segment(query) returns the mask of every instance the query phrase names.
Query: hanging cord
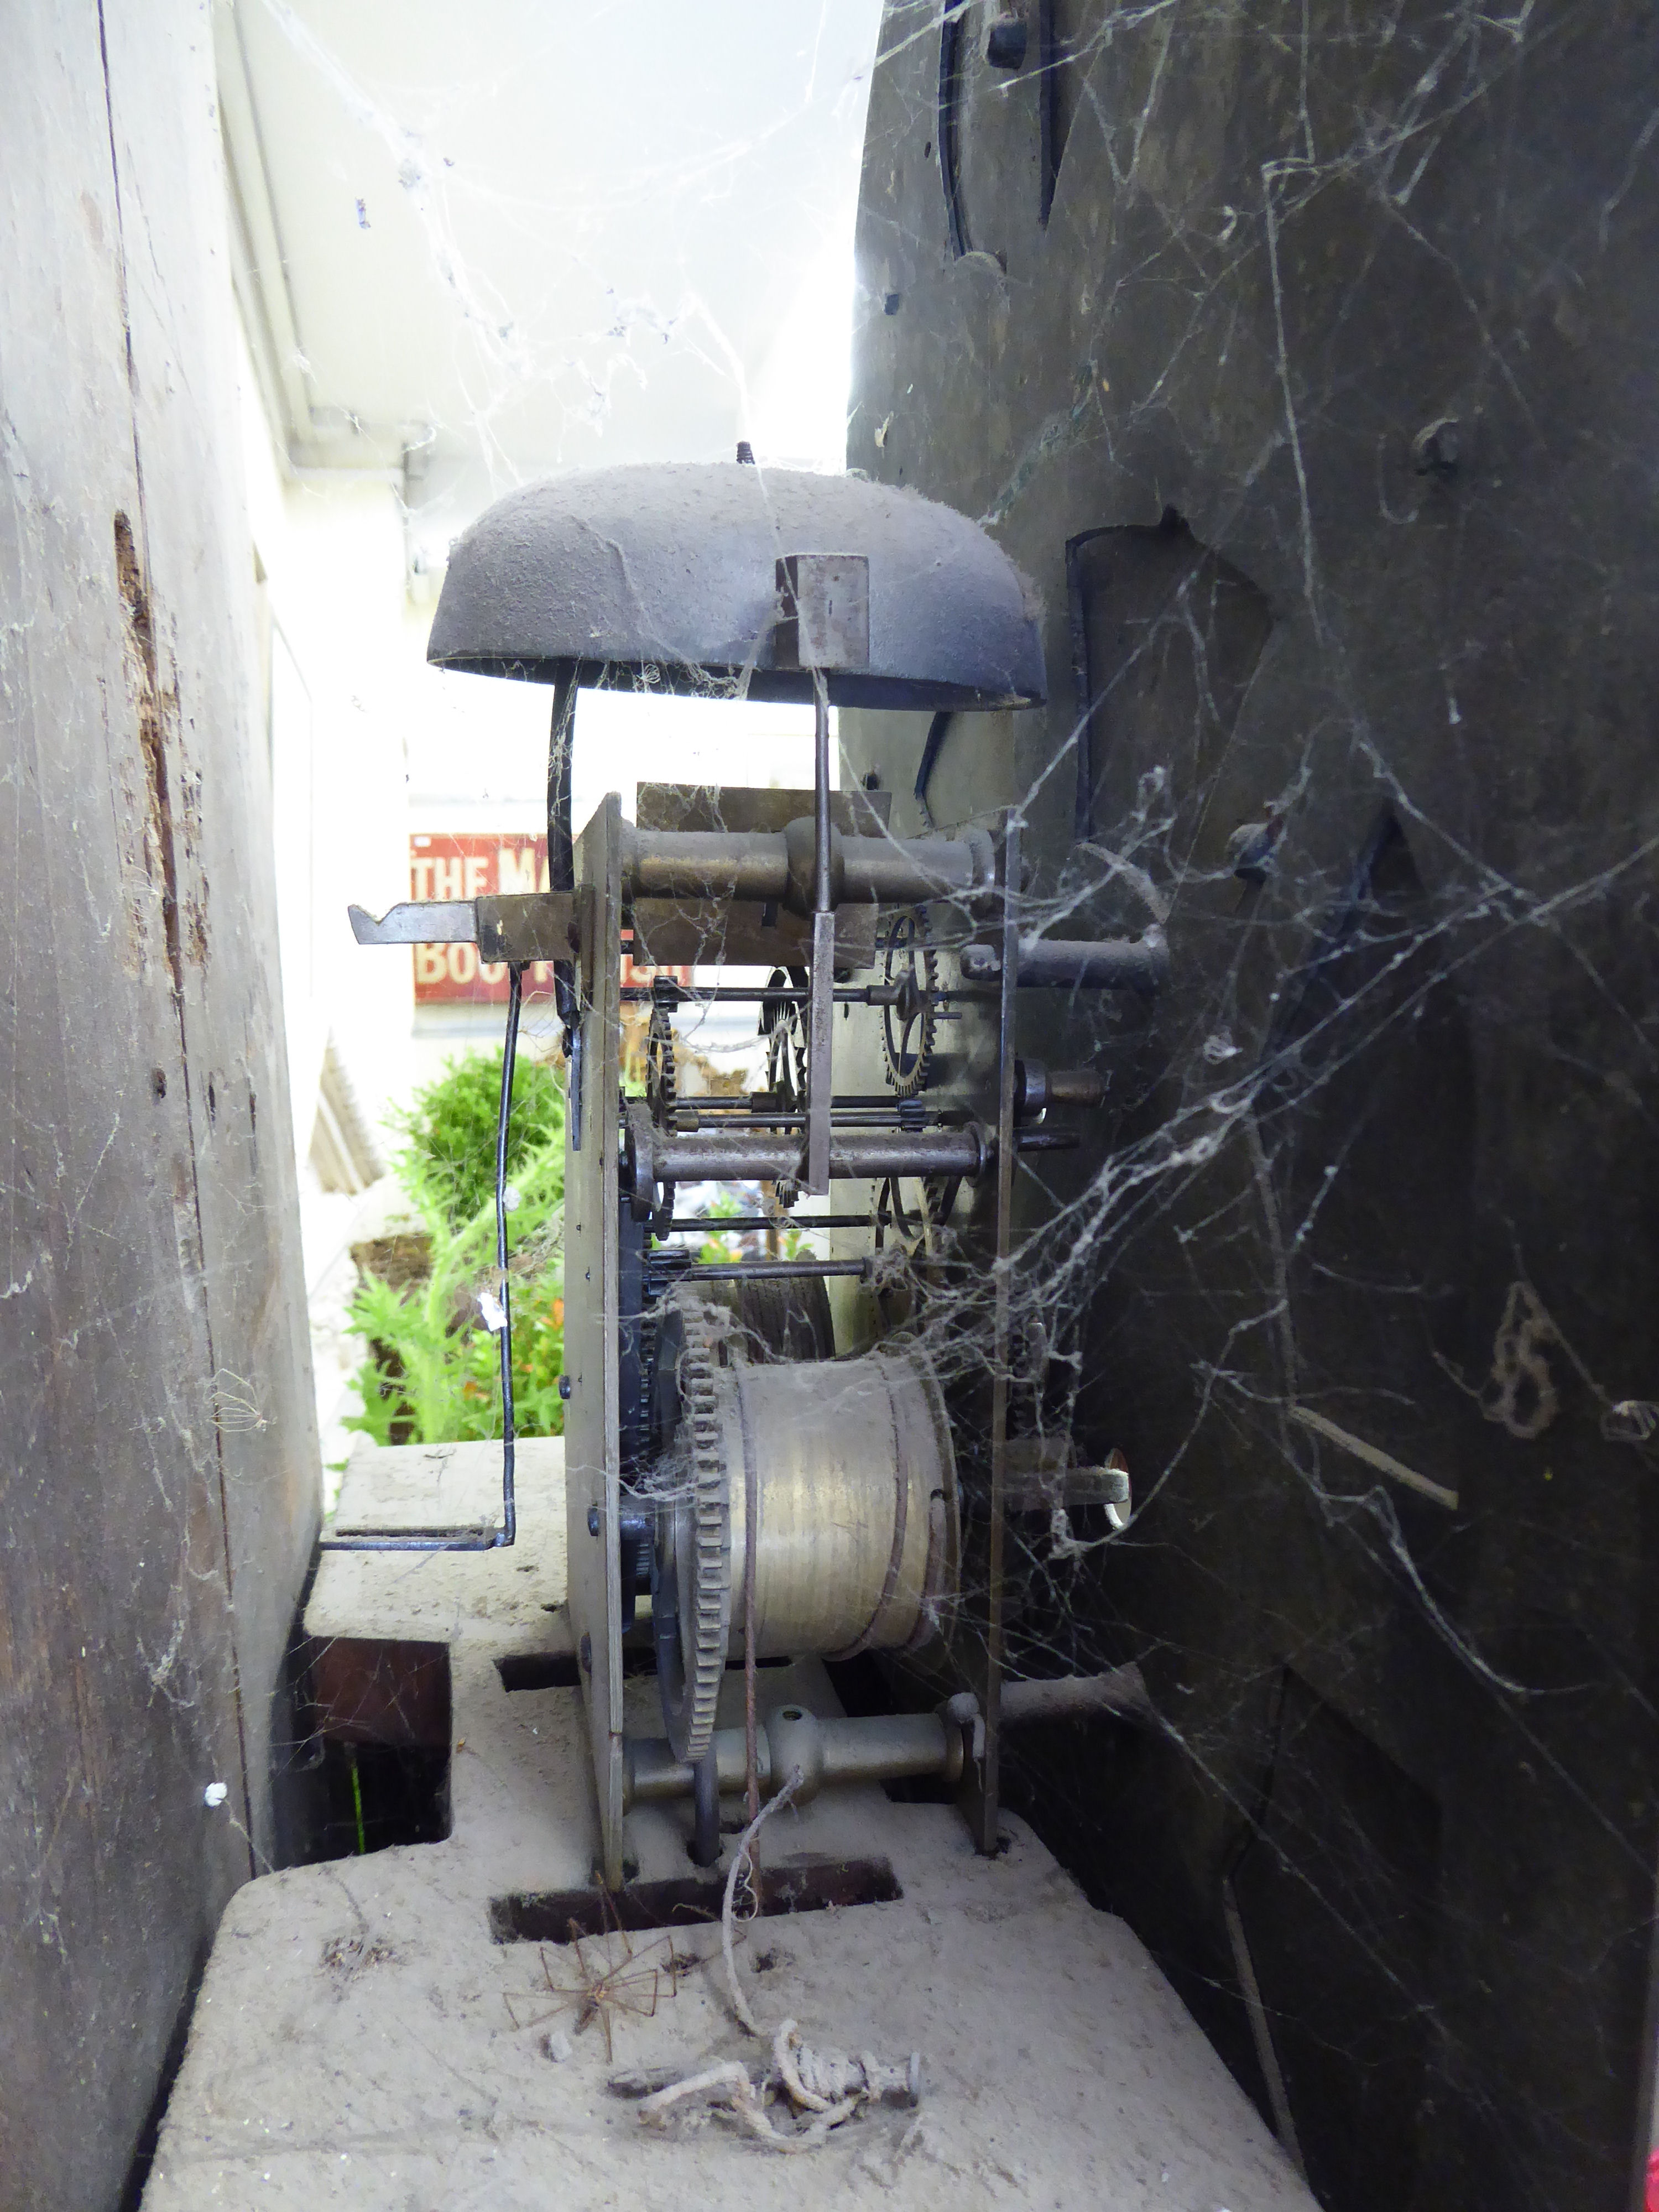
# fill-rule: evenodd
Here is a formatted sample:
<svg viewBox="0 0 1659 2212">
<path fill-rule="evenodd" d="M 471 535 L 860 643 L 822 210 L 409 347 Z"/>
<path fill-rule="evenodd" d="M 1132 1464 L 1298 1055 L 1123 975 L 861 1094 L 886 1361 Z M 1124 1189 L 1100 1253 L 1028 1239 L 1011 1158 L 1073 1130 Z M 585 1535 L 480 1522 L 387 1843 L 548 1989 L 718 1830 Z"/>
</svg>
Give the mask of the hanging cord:
<svg viewBox="0 0 1659 2212">
<path fill-rule="evenodd" d="M 508 1131 L 522 998 L 522 965 L 508 963 L 509 994 L 496 1137 L 495 1179 L 498 1328 L 502 1406 L 502 1526 L 498 1528 L 421 1528 L 396 1531 L 361 1531 L 323 1536 L 319 1547 L 325 1550 L 420 1552 L 492 1550 L 513 1546 L 516 1538 L 515 1434 L 511 1340 L 511 1297 L 508 1274 L 506 1178 Z"/>
<path fill-rule="evenodd" d="M 725 1887 L 721 1922 L 722 1952 L 733 2009 L 741 2024 L 750 2034 L 761 2039 L 763 2033 L 750 2009 L 738 1979 L 733 1948 L 734 1904 L 738 1885 L 752 1867 L 752 1851 L 758 1832 L 766 1820 L 791 1801 L 803 1784 L 803 1773 L 798 1766 L 785 1784 L 746 1826 L 733 1856 Z M 761 1897 L 751 1876 L 751 1885 L 757 1911 Z"/>
<path fill-rule="evenodd" d="M 816 2050 L 803 2042 L 795 2020 L 782 2021 L 772 2036 L 771 2064 L 756 2079 L 741 2063 L 732 2060 L 646 2090 L 642 2076 L 615 2076 L 610 2085 L 616 2094 L 641 2095 L 638 2113 L 643 2123 L 660 2126 L 701 2108 L 718 2107 L 770 2149 L 790 2154 L 821 2148 L 831 2131 L 867 2106 L 893 2102 L 915 2108 L 921 2099 L 921 2056 L 913 2052 L 904 2065 L 886 2065 L 871 2055 Z M 743 2027 L 759 2041 L 767 2039 L 738 1983 L 732 1942 L 736 1892 L 746 1872 L 761 1903 L 751 1861 L 758 1831 L 769 1817 L 791 1802 L 803 1784 L 799 1766 L 777 1794 L 749 1821 L 734 1854 L 725 1887 L 721 1920 L 722 1951 L 733 2009 Z M 784 2112 L 806 2125 L 778 2128 L 767 2111 L 768 2099 L 781 2094 Z"/>
<path fill-rule="evenodd" d="M 743 1589 L 744 1633 L 744 1680 L 745 1810 L 750 1839 L 755 1837 L 761 1812 L 758 1778 L 757 1687 L 757 1597 L 759 1488 L 756 1455 L 739 1367 L 737 1376 L 737 1395 L 740 1420 L 744 1469 L 745 1524 Z M 751 1869 L 757 1864 L 756 1843 L 750 1840 L 749 1845 Z"/>
<path fill-rule="evenodd" d="M 921 816 L 924 828 L 932 832 L 937 826 L 932 812 L 928 797 L 930 780 L 954 718 L 951 710 L 940 710 L 932 716 L 915 781 L 914 795 Z"/>
<path fill-rule="evenodd" d="M 510 1547 L 516 1539 L 515 1421 L 512 1365 L 511 1306 L 506 1192 L 509 1125 L 522 998 L 522 966 L 509 963 L 509 1002 L 504 1043 L 502 1079 L 497 1123 L 495 1190 L 501 1320 L 499 1351 L 502 1407 L 502 1478 L 503 1524 L 495 1547 Z"/>
<path fill-rule="evenodd" d="M 555 682 L 550 738 L 547 787 L 547 842 L 550 888 L 557 893 L 575 889 L 572 808 L 572 760 L 577 691 L 574 665 L 564 663 Z M 581 1036 L 580 1006 L 574 963 L 568 959 L 554 963 L 556 1011 L 561 1025 L 567 1071 L 568 1115 L 572 1149 L 580 1151 L 582 1131 L 580 1066 Z"/>
</svg>

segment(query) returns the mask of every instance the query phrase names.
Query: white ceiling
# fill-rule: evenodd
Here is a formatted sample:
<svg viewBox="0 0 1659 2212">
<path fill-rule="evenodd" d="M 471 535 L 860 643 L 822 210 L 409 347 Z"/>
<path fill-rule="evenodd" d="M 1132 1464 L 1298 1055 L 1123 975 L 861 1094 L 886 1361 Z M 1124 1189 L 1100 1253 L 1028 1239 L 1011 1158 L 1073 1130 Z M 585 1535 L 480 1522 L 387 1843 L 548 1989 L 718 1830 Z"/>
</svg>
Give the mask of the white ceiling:
<svg viewBox="0 0 1659 2212">
<path fill-rule="evenodd" d="M 216 0 L 216 33 L 242 298 L 270 410 L 299 465 L 394 467 L 416 447 L 410 490 L 434 550 L 493 495 L 527 476 L 625 459 L 723 458 L 747 434 L 763 459 L 841 465 L 858 168 L 881 0 Z"/>
</svg>

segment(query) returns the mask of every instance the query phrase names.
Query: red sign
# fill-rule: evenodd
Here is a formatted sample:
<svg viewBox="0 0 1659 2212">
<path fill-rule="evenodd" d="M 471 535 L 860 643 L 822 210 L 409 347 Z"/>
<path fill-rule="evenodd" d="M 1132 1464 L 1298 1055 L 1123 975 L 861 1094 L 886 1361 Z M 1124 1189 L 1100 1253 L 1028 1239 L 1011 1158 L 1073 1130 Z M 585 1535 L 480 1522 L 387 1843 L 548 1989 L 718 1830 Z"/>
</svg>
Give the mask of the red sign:
<svg viewBox="0 0 1659 2212">
<path fill-rule="evenodd" d="M 416 901 L 463 901 L 483 896 L 532 893 L 550 889 L 545 835 L 462 833 L 412 833 L 410 842 L 410 897 Z M 481 963 L 474 943 L 418 945 L 414 948 L 415 996 L 416 1006 L 458 1002 L 505 1003 L 508 995 L 507 964 Z M 526 966 L 523 980 L 526 991 L 552 988 L 552 963 L 543 962 Z M 647 968 L 636 972 L 630 960 L 623 957 L 623 982 L 633 983 L 658 971 Z M 684 968 L 664 971 L 689 985 L 691 971 Z"/>
<path fill-rule="evenodd" d="M 545 836 L 466 833 L 417 833 L 410 836 L 410 897 L 417 901 L 471 900 L 484 895 L 529 893 L 550 888 Z M 414 949 L 416 1005 L 460 1002 L 505 1002 L 508 994 L 506 963 L 480 963 L 476 944 L 417 945 Z M 539 962 L 526 969 L 526 988 L 551 988 L 551 964 Z"/>
</svg>

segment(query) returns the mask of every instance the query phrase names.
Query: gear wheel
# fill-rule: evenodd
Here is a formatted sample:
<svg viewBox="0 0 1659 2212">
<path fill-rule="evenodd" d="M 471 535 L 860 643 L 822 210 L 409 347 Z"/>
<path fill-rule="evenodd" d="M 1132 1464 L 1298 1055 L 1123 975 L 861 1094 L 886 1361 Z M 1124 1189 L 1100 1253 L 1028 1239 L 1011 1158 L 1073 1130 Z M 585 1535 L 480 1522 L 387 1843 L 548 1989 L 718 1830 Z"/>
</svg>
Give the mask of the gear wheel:
<svg viewBox="0 0 1659 2212">
<path fill-rule="evenodd" d="M 684 1291 L 672 1292 L 661 1341 L 659 1364 L 678 1350 L 678 1432 L 684 1429 L 688 1441 L 690 1494 L 678 1496 L 664 1509 L 658 1552 L 661 1563 L 659 1594 L 653 1601 L 659 1687 L 667 1732 L 676 1759 L 694 1765 L 706 1753 L 714 1730 L 730 1631 L 730 1494 L 720 1400 L 731 1384 L 722 1382 L 715 1331 L 716 1309 Z"/>
<path fill-rule="evenodd" d="M 951 1234 L 949 1225 L 961 1184 L 961 1178 L 937 1175 L 918 1179 L 888 1177 L 878 1187 L 872 1212 L 872 1223 L 878 1251 L 886 1249 L 889 1236 L 909 1262 L 939 1257 L 948 1244 Z"/>
<path fill-rule="evenodd" d="M 787 1111 L 803 1110 L 807 1088 L 806 1042 L 799 1004 L 794 997 L 782 995 L 792 987 L 805 988 L 807 971 L 775 969 L 768 978 L 767 994 L 762 1000 L 758 1029 L 767 1043 L 767 1089 Z"/>
<path fill-rule="evenodd" d="M 897 1002 L 883 1009 L 883 1046 L 887 1082 L 900 1098 L 915 1096 L 927 1085 L 937 1027 L 938 960 L 923 907 L 896 913 L 885 930 L 882 950 L 883 983 L 899 987 Z"/>
<path fill-rule="evenodd" d="M 670 1133 L 676 1127 L 677 1081 L 672 1013 L 683 997 L 678 985 L 671 979 L 658 976 L 652 984 L 652 1007 L 646 1043 L 646 1087 L 647 1109 L 655 1127 Z M 659 1204 L 653 1220 L 653 1232 L 660 1239 L 668 1237 L 674 1207 L 674 1185 L 665 1182 L 662 1187 Z"/>
<path fill-rule="evenodd" d="M 676 1100 L 676 1075 L 673 1036 L 669 1003 L 654 996 L 647 1036 L 647 1098 L 653 1122 L 662 1130 L 672 1129 Z"/>
</svg>

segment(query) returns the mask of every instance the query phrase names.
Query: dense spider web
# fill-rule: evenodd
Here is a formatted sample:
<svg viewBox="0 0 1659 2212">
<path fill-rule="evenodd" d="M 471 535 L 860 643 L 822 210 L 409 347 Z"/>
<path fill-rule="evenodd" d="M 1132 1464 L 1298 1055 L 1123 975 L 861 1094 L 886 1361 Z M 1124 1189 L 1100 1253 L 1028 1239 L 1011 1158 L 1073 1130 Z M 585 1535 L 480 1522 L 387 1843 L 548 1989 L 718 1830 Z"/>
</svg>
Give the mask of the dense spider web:
<svg viewBox="0 0 1659 2212">
<path fill-rule="evenodd" d="M 1109 1103 L 1077 1153 L 1022 1164 L 1012 1382 L 1017 1425 L 1071 1427 L 1087 1460 L 1121 1445 L 1135 1485 L 1128 1528 L 1020 1527 L 1014 1662 L 1045 1673 L 1137 1660 L 1175 1759 L 1125 1750 L 1107 1777 L 1043 1746 L 1022 1802 L 1145 1930 L 1209 1916 L 1208 1972 L 1248 1993 L 1249 1949 L 1316 2185 L 1334 2202 L 1565 2201 L 1600 2083 L 1607 2189 L 1620 2187 L 1641 2051 L 1602 2050 L 1615 1951 L 1641 1988 L 1653 1841 L 1651 1684 L 1628 1628 L 1655 1391 L 1639 1329 L 1647 1263 L 1595 1216 L 1650 1218 L 1652 1027 L 1644 951 L 1656 817 L 1644 770 L 1620 804 L 1606 779 L 1641 713 L 1623 671 L 1651 592 L 1646 536 L 1623 532 L 1588 650 L 1577 587 L 1553 552 L 1602 546 L 1611 520 L 1565 502 L 1564 440 L 1613 462 L 1621 431 L 1561 380 L 1567 362 L 1626 360 L 1627 294 L 1613 271 L 1650 226 L 1652 103 L 1623 87 L 1626 48 L 1583 9 L 1224 9 L 1172 5 L 1033 11 L 1042 84 L 989 72 L 963 40 L 950 144 L 938 21 L 923 8 L 890 9 L 873 100 L 859 253 L 871 309 L 858 346 L 849 458 L 979 514 L 1037 579 L 1049 609 L 1048 716 L 952 729 L 927 793 L 940 826 L 1019 811 L 1033 877 L 1024 927 L 1066 935 L 1164 927 L 1172 973 L 1155 1006 L 1024 994 L 1021 1050 L 1108 1073 Z M 981 1243 L 961 1291 L 923 1322 L 942 1363 L 971 1371 L 988 1328 Z M 920 749 L 895 723 L 848 733 L 849 775 L 878 768 L 903 793 Z M 1409 2152 L 1420 2095 L 1459 2114 Z M 1568 2088 L 1540 2055 L 1564 2041 L 1588 2056 Z M 1339 2051 L 1318 2112 L 1316 2043 Z M 1415 2089 L 1386 2078 L 1416 2038 Z M 1332 2146 L 1338 2109 L 1364 2150 Z"/>
<path fill-rule="evenodd" d="M 1055 1495 L 1011 1516 L 1003 1589 L 1011 1672 L 1039 1676 L 1139 1668 L 1146 1709 L 1085 1748 L 1047 1736 L 1007 1751 L 1010 1795 L 1104 1901 L 1121 1903 L 1214 2001 L 1204 2016 L 1291 2137 L 1345 1990 L 1358 2007 L 1337 2075 L 1384 2084 L 1354 2140 L 1391 2179 L 1366 2185 L 1324 2145 L 1309 2156 L 1333 2203 L 1420 2181 L 1381 2139 L 1432 2094 L 1462 2101 L 1466 2145 L 1504 2137 L 1504 2202 L 1545 2205 L 1575 2142 L 1616 2164 L 1584 2076 L 1635 2080 L 1635 2033 L 1613 2047 L 1610 1960 L 1643 1954 L 1652 1872 L 1652 1715 L 1635 1583 L 1659 1393 L 1640 1323 L 1650 1267 L 1577 1189 L 1644 1234 L 1651 1218 L 1653 794 L 1635 755 L 1646 554 L 1621 578 L 1590 559 L 1599 523 L 1570 518 L 1553 407 L 1607 460 L 1620 448 L 1570 393 L 1574 375 L 1619 410 L 1587 348 L 1640 336 L 1613 297 L 1650 227 L 1651 115 L 1611 93 L 1597 148 L 1571 138 L 1560 105 L 1617 58 L 1582 8 L 1244 10 L 1164 4 L 1042 10 L 1055 41 L 1036 70 L 997 84 L 965 49 L 954 181 L 966 251 L 950 252 L 939 169 L 938 9 L 890 8 L 872 110 L 850 461 L 982 517 L 1046 599 L 1051 704 L 1027 717 L 957 717 L 920 801 L 921 721 L 843 715 L 839 781 L 891 791 L 893 833 L 1022 826 L 1022 935 L 1167 934 L 1170 975 L 1156 994 L 1023 993 L 1020 1057 L 1103 1077 L 1104 1105 L 1048 1114 L 1075 1149 L 1030 1153 L 1016 1176 L 1006 1366 L 1015 1440 L 1054 1446 Z M 933 1366 L 955 1412 L 965 1530 L 957 1657 L 975 1679 L 988 1612 L 987 1405 L 996 1354 L 994 1182 L 983 1177 L 930 1217 L 926 1193 L 836 1188 L 871 1228 L 805 1234 L 805 1253 L 876 1256 L 868 1280 L 835 1285 L 838 1352 L 902 1341 Z M 1551 2003 L 1608 2044 L 1519 2121 L 1478 1984 L 1513 1917 L 1534 2088 Z M 942 1000 L 926 1109 L 995 1123 L 995 1009 L 982 992 Z M 836 1023 L 837 1089 L 872 1094 L 886 1082 L 878 1009 Z M 995 909 L 937 902 L 926 916 L 945 992 Z M 1066 1459 L 1095 1468 L 1119 1451 L 1133 1487 L 1126 1522 L 1066 1496 Z M 1557 1936 L 1525 1913 L 1550 1820 L 1560 1826 Z M 1296 1917 L 1304 1942 L 1342 1954 L 1330 1989 L 1302 2005 Z M 1161 1898 L 1144 1870 L 1159 1840 L 1185 1864 Z M 684 1009 L 677 1027 L 694 1048 L 712 1018 Z"/>
</svg>

